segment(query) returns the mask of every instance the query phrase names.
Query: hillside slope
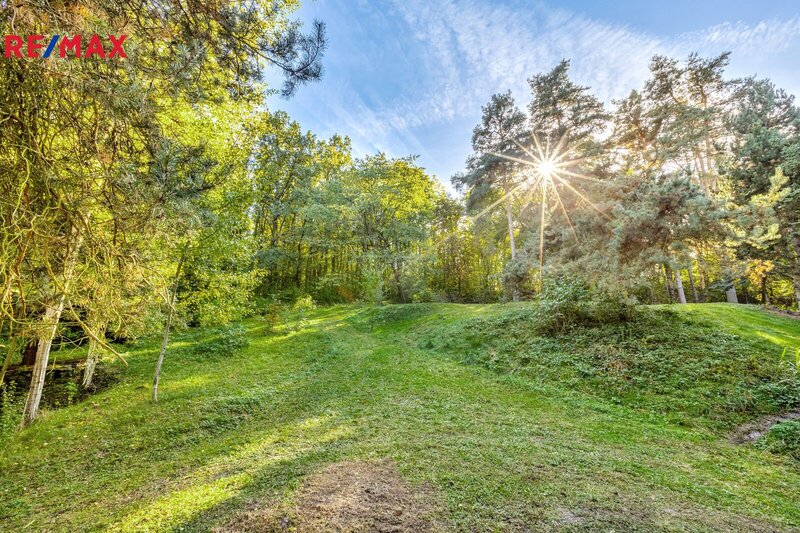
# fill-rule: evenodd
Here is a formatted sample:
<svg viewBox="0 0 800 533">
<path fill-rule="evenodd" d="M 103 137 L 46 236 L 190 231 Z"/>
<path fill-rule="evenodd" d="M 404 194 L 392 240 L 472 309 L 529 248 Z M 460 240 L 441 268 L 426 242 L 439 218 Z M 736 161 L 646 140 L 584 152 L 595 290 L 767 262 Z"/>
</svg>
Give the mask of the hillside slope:
<svg viewBox="0 0 800 533">
<path fill-rule="evenodd" d="M 294 318 L 267 336 L 259 319 L 244 324 L 249 345 L 228 356 L 219 354 L 219 331 L 191 331 L 176 337 L 165 364 L 159 403 L 148 401 L 156 342 L 129 349 L 129 364 L 120 383 L 78 404 L 56 410 L 8 442 L 0 456 L 0 531 L 162 531 L 323 530 L 331 524 L 442 530 L 719 530 L 768 531 L 800 527 L 800 470 L 797 461 L 728 440 L 735 425 L 767 413 L 797 408 L 797 381 L 778 364 L 783 347 L 800 347 L 800 322 L 742 306 L 710 305 L 648 310 L 632 323 L 574 328 L 548 337 L 535 334 L 529 321 L 530 304 L 471 306 L 427 304 L 380 308 L 336 307 L 315 310 Z"/>
</svg>

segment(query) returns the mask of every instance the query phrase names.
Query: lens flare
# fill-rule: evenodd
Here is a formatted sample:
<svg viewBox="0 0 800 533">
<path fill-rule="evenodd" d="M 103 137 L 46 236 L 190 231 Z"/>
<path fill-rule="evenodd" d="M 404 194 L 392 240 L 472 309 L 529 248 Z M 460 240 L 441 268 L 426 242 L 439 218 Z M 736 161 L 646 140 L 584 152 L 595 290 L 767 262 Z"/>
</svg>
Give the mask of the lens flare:
<svg viewBox="0 0 800 533">
<path fill-rule="evenodd" d="M 537 172 L 540 177 L 545 179 L 550 180 L 556 168 L 555 162 L 549 159 L 545 159 L 538 163 L 536 169 Z"/>
<path fill-rule="evenodd" d="M 524 183 L 530 187 L 527 193 L 538 191 L 541 199 L 541 206 L 539 236 L 539 254 L 540 270 L 544 266 L 544 231 L 546 223 L 545 212 L 548 200 L 548 191 L 552 191 L 556 206 L 561 212 L 575 240 L 579 242 L 576 231 L 562 200 L 559 186 L 562 186 L 592 207 L 596 211 L 606 218 L 611 218 L 605 213 L 574 185 L 568 181 L 576 179 L 599 183 L 603 183 L 595 178 L 578 173 L 572 169 L 584 159 L 571 159 L 569 150 L 564 147 L 565 137 L 561 138 L 552 151 L 548 145 L 544 149 L 535 134 L 533 140 L 533 147 L 525 147 L 521 143 L 513 141 L 524 154 L 523 156 L 491 152 L 494 156 L 518 163 L 533 170 L 533 174 Z M 507 194 L 514 194 L 520 189 L 516 187 Z"/>
</svg>

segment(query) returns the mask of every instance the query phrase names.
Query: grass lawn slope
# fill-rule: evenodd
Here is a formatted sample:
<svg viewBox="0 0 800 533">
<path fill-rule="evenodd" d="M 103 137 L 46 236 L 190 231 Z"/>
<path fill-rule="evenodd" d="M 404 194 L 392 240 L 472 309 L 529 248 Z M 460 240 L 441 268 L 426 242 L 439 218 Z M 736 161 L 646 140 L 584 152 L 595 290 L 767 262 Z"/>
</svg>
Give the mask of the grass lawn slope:
<svg viewBox="0 0 800 533">
<path fill-rule="evenodd" d="M 532 320 L 534 304 L 482 305 L 422 304 L 379 308 L 337 307 L 305 311 L 266 335 L 264 321 L 253 319 L 235 331 L 235 351 L 218 349 L 231 338 L 231 330 L 193 330 L 176 336 L 165 363 L 158 404 L 148 400 L 158 341 L 128 348 L 129 367 L 120 369 L 120 381 L 86 400 L 53 411 L 6 442 L 0 457 L 0 531 L 193 531 L 324 530 L 326 526 L 356 524 L 421 530 L 510 531 L 584 530 L 651 531 L 786 531 L 800 528 L 800 463 L 793 457 L 730 441 L 737 425 L 799 408 L 798 381 L 790 366 L 779 364 L 784 347 L 800 348 L 800 322 L 749 307 L 720 304 L 642 309 L 633 320 L 616 324 L 575 326 L 543 335 Z M 367 494 L 384 494 L 377 508 Z"/>
</svg>

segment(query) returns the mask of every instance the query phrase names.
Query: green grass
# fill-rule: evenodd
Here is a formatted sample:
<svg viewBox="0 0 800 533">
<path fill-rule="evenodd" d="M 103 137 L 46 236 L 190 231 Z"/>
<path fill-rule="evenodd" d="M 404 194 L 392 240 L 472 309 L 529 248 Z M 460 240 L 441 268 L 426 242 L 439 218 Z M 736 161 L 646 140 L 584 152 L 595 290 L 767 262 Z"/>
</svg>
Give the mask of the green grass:
<svg viewBox="0 0 800 533">
<path fill-rule="evenodd" d="M 537 337 L 525 321 L 530 304 L 470 306 L 426 304 L 382 308 L 335 307 L 313 310 L 272 336 L 262 335 L 263 322 L 246 322 L 250 344 L 231 355 L 208 357 L 200 347 L 214 342 L 218 332 L 192 331 L 176 337 L 165 364 L 159 403 L 149 402 L 151 374 L 158 342 L 131 349 L 121 382 L 79 404 L 52 411 L 8 442 L 0 456 L 0 531 L 165 530 L 205 531 L 223 524 L 252 500 L 288 505 L 305 476 L 337 460 L 391 457 L 413 486 L 424 486 L 435 502 L 436 523 L 445 529 L 473 531 L 574 529 L 595 530 L 767 530 L 800 528 L 800 469 L 795 459 L 728 442 L 727 432 L 739 421 L 789 406 L 798 399 L 796 385 L 777 364 L 784 346 L 800 346 L 800 323 L 742 306 L 707 305 L 645 311 L 634 323 L 570 329 L 552 337 Z"/>
</svg>

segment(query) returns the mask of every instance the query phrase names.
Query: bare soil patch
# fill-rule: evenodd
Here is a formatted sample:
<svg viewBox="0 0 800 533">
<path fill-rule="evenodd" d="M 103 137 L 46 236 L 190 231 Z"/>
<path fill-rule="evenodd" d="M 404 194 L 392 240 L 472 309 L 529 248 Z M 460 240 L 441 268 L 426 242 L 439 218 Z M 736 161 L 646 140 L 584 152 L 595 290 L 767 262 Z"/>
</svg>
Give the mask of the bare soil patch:
<svg viewBox="0 0 800 533">
<path fill-rule="evenodd" d="M 800 419 L 800 411 L 792 411 L 781 414 L 764 416 L 754 421 L 743 424 L 736 428 L 730 438 L 731 442 L 738 444 L 747 444 L 755 442 L 769 431 L 776 424 L 787 421 Z"/>
<path fill-rule="evenodd" d="M 233 520 L 214 531 L 227 533 L 242 532 L 274 532 L 291 530 L 299 532 L 365 532 L 398 533 L 431 531 L 432 523 L 429 516 L 433 507 L 428 501 L 427 491 L 416 491 L 405 481 L 392 460 L 385 459 L 378 461 L 347 461 L 333 464 L 312 475 L 296 493 L 294 509 L 286 509 L 269 502 L 253 502 L 239 512 Z"/>
<path fill-rule="evenodd" d="M 297 525 L 299 531 L 320 532 L 324 531 L 415 532 L 431 531 L 431 524 L 426 517 L 431 507 L 425 503 L 423 494 L 415 494 L 391 460 L 363 462 L 350 461 L 333 464 L 316 474 L 300 489 L 296 501 Z"/>
<path fill-rule="evenodd" d="M 784 317 L 796 319 L 800 320 L 800 312 L 790 311 L 792 310 L 786 310 L 779 308 L 771 306 L 766 306 L 765 309 L 772 314 Z"/>
</svg>

